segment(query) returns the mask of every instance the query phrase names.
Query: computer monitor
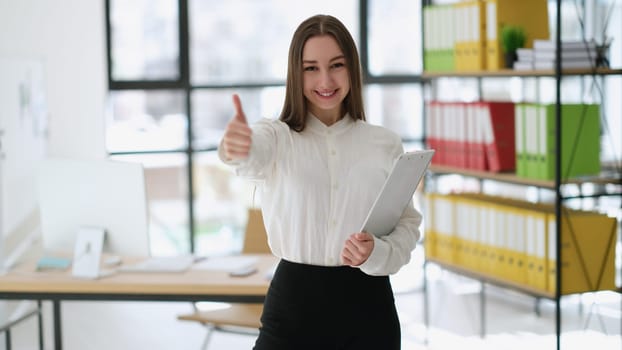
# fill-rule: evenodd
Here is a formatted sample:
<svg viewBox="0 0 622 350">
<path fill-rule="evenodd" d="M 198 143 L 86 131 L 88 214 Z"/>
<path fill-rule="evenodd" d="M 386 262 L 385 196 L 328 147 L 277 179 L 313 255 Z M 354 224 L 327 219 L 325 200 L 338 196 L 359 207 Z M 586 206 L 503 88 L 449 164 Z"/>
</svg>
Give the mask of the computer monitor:
<svg viewBox="0 0 622 350">
<path fill-rule="evenodd" d="M 97 227 L 105 229 L 104 251 L 114 255 L 131 256 L 149 256 L 148 215 L 144 175 L 142 164 L 105 160 L 47 159 L 42 162 L 38 176 L 40 214 L 44 252 L 49 253 L 69 253 L 73 251 L 78 231 L 82 227 Z"/>
</svg>

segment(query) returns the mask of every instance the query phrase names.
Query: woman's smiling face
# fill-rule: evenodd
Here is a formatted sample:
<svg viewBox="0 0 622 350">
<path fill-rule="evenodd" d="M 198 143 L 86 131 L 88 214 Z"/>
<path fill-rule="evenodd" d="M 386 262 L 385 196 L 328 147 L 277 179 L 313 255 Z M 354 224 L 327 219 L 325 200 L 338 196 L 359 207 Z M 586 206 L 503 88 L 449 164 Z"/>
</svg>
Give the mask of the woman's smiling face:
<svg viewBox="0 0 622 350">
<path fill-rule="evenodd" d="M 337 121 L 343 116 L 342 103 L 350 90 L 349 74 L 345 58 L 340 47 L 332 36 L 328 35 L 314 36 L 306 41 L 303 51 L 303 83 L 304 95 L 308 102 L 309 111 L 324 123 L 330 125 Z"/>
</svg>

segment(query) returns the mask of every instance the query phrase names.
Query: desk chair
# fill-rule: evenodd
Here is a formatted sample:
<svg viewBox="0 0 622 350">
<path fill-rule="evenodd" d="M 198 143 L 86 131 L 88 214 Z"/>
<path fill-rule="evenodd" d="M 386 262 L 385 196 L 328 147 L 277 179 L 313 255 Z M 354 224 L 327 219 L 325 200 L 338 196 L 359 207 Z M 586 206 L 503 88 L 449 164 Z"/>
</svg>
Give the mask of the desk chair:
<svg viewBox="0 0 622 350">
<path fill-rule="evenodd" d="M 193 304 L 194 312 L 190 314 L 184 314 L 177 317 L 179 320 L 199 322 L 208 330 L 203 342 L 201 349 L 206 350 L 209 344 L 211 337 L 215 330 L 247 334 L 255 334 L 261 325 L 260 318 L 263 308 L 263 303 L 259 304 L 239 303 L 232 303 L 226 309 L 221 309 L 202 311 L 198 309 L 196 304 Z M 243 254 L 260 254 L 271 253 L 270 249 L 267 243 L 267 238 L 263 221 L 262 214 L 260 209 L 249 209 L 248 215 L 248 219 L 242 251 Z"/>
</svg>

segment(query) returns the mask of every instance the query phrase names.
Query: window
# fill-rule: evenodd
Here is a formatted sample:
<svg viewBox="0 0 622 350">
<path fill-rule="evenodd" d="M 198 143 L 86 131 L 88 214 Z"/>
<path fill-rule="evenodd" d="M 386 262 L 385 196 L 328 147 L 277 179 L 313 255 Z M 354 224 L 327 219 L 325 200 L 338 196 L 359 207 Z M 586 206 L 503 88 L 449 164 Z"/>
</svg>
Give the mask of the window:
<svg viewBox="0 0 622 350">
<path fill-rule="evenodd" d="M 398 1 L 371 0 L 369 4 L 369 17 L 368 37 L 369 71 L 373 76 L 388 75 L 420 74 L 423 68 L 422 61 L 421 26 L 421 3 L 417 1 L 402 0 Z"/>
<path fill-rule="evenodd" d="M 172 90 L 122 90 L 111 92 L 109 96 L 109 105 L 106 124 L 106 140 L 108 152 L 149 151 L 165 149 L 170 150 L 181 150 L 186 147 L 187 119 L 185 110 L 184 95 L 182 91 Z"/>
<path fill-rule="evenodd" d="M 311 15 L 320 13 L 335 15 L 348 27 L 354 38 L 358 38 L 358 2 L 353 0 L 342 1 L 324 0 L 309 2 L 295 2 L 283 0 L 267 0 L 262 1 L 242 0 L 219 1 L 215 0 L 190 0 L 190 24 L 191 80 L 194 85 L 232 84 L 249 83 L 284 82 L 286 77 L 287 59 L 290 40 L 298 24 Z"/>
<path fill-rule="evenodd" d="M 112 45 L 110 49 L 111 63 L 111 79 L 116 80 L 176 80 L 180 78 L 179 61 L 179 20 L 178 5 L 176 0 L 158 0 L 116 1 L 112 0 L 109 7 L 110 29 L 109 37 Z"/>
<path fill-rule="evenodd" d="M 261 118 L 277 118 L 281 110 L 285 96 L 285 86 L 276 87 L 244 88 L 200 89 L 193 91 L 192 97 L 193 115 L 195 116 L 193 124 L 193 143 L 195 150 L 213 148 L 217 146 L 224 132 L 224 128 L 233 116 L 232 94 L 236 93 L 240 96 L 245 114 L 249 123 L 255 122 Z"/>
</svg>

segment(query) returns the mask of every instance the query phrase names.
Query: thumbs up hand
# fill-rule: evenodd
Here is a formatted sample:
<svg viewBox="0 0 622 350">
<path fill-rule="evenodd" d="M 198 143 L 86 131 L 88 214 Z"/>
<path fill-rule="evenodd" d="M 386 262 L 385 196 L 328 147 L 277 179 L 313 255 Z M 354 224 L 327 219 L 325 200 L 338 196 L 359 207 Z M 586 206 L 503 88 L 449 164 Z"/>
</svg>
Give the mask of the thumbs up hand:
<svg viewBox="0 0 622 350">
<path fill-rule="evenodd" d="M 235 114 L 226 127 L 223 139 L 223 144 L 225 155 L 229 160 L 241 160 L 247 158 L 250 150 L 252 140 L 251 138 L 252 132 L 248 124 L 242 108 L 240 99 L 238 95 L 234 93 L 233 98 L 233 102 L 235 110 Z"/>
</svg>

